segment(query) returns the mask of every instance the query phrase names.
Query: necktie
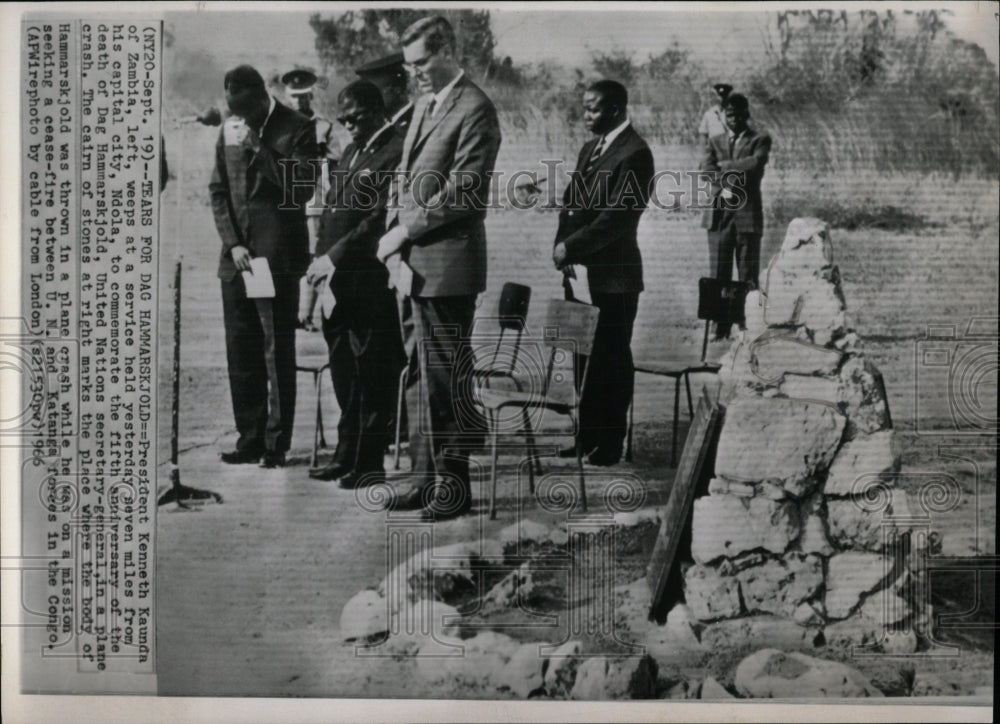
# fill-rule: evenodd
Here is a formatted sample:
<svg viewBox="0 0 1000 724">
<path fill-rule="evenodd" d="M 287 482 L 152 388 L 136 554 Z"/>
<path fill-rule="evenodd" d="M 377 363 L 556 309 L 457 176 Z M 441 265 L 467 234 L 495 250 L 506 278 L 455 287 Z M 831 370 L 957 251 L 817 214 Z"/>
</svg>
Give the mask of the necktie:
<svg viewBox="0 0 1000 724">
<path fill-rule="evenodd" d="M 598 141 L 585 167 L 584 172 L 585 175 L 590 174 L 603 151 L 604 141 L 604 135 Z"/>
<path fill-rule="evenodd" d="M 734 154 L 734 151 L 737 138 L 736 134 L 732 134 L 729 138 L 729 147 L 730 157 L 732 158 Z"/>
</svg>

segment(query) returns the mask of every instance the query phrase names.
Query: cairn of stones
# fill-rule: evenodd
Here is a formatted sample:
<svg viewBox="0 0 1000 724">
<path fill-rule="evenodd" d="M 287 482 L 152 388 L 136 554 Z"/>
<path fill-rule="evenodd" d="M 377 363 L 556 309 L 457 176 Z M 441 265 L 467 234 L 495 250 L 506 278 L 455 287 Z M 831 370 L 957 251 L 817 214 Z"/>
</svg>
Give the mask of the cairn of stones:
<svg viewBox="0 0 1000 724">
<path fill-rule="evenodd" d="M 863 353 L 858 335 L 846 327 L 845 300 L 827 225 L 817 218 L 799 218 L 791 222 L 780 250 L 746 300 L 746 330 L 722 357 L 720 400 L 724 415 L 709 494 L 694 500 L 692 554 L 695 564 L 685 571 L 685 598 L 693 616 L 706 625 L 701 642 L 710 646 L 746 641 L 787 647 L 845 643 L 875 652 L 910 653 L 919 647 L 917 632 L 930 615 L 920 562 L 927 535 L 917 535 L 905 493 L 894 486 L 900 464 L 881 373 Z"/>
</svg>

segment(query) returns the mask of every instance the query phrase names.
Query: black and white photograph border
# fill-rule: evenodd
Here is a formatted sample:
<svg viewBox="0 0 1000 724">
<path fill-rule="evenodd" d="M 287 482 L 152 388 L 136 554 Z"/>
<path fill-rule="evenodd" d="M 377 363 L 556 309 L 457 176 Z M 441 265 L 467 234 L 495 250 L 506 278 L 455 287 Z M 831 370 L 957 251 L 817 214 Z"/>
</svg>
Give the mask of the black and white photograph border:
<svg viewBox="0 0 1000 724">
<path fill-rule="evenodd" d="M 1000 87 L 997 4 L 971 3 L 538 3 L 358 4 L 332 3 L 20 4 L 4 10 L 4 100 L 18 109 L 19 13 L 162 19 L 161 153 L 165 162 L 159 197 L 154 698 L 26 695 L 19 683 L 20 489 L 4 483 L 3 692 L 9 720 L 196 721 L 463 720 L 991 720 L 995 686 L 996 490 Z M 19 118 L 2 114 L 3 320 L 24 315 L 19 280 Z M 9 399 L 31 371 L 17 324 L 0 329 L 3 480 L 17 479 L 22 458 L 3 436 L 28 414 Z M 413 121 L 399 126 L 389 183 L 379 183 L 381 123 L 365 123 L 365 111 L 388 120 L 414 102 Z M 275 269 L 272 299 L 247 300 L 239 248 Z M 302 196 L 301 168 L 320 169 L 327 185 Z M 433 25 L 406 31 L 421 15 L 446 17 L 455 39 Z M 455 200 L 433 195 L 449 179 L 470 182 Z M 366 208 L 343 202 L 358 175 Z M 361 236 L 361 262 L 343 251 Z"/>
</svg>

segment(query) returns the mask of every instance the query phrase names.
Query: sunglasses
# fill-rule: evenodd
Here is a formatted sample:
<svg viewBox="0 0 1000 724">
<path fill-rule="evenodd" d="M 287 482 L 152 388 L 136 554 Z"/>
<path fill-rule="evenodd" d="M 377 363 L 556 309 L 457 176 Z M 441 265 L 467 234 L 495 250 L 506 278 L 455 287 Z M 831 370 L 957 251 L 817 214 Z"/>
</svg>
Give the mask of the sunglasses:
<svg viewBox="0 0 1000 724">
<path fill-rule="evenodd" d="M 342 126 L 354 125 L 358 125 L 360 121 L 367 116 L 367 111 L 359 111 L 350 115 L 341 116 L 336 119 Z"/>
</svg>

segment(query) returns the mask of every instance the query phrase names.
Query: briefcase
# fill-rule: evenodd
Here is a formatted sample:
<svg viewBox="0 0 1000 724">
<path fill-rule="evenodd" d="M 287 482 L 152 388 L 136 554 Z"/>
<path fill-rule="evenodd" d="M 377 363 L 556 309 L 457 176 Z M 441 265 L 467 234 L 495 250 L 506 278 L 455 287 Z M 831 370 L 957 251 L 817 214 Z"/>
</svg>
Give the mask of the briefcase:
<svg viewBox="0 0 1000 724">
<path fill-rule="evenodd" d="M 744 325 L 745 321 L 744 307 L 746 295 L 753 286 L 748 282 L 722 280 L 713 278 L 700 278 L 699 284 L 698 318 L 716 322 Z"/>
</svg>

